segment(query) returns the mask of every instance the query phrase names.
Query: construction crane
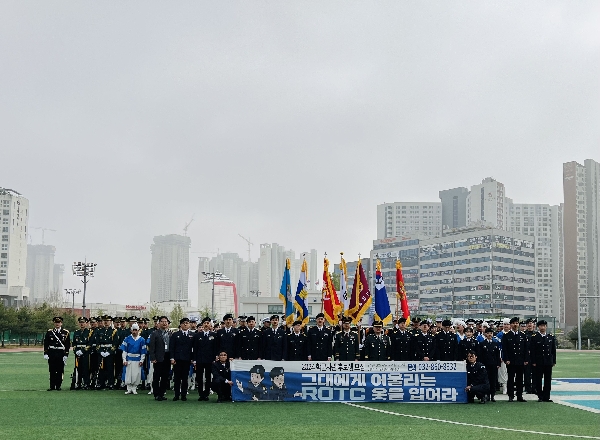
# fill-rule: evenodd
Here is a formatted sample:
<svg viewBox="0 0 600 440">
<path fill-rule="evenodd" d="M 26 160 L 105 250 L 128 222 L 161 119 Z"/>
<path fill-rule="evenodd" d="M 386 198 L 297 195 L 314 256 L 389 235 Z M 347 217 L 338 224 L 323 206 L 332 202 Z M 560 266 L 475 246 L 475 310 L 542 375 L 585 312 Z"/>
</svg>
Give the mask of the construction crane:
<svg viewBox="0 0 600 440">
<path fill-rule="evenodd" d="M 37 229 L 42 231 L 42 243 L 44 246 L 45 242 L 45 231 L 49 231 L 56 232 L 56 230 L 47 228 L 37 227 L 32 227 L 29 229 Z"/>
<path fill-rule="evenodd" d="M 249 238 L 246 238 L 240 234 L 238 234 L 241 238 L 247 242 L 248 246 L 248 262 L 251 262 L 251 247 L 253 244 L 250 240 Z"/>
<path fill-rule="evenodd" d="M 191 220 L 185 224 L 184 229 L 183 227 L 184 235 L 185 236 L 187 236 L 187 231 L 190 225 L 194 220 L 194 216 L 192 216 Z"/>
</svg>

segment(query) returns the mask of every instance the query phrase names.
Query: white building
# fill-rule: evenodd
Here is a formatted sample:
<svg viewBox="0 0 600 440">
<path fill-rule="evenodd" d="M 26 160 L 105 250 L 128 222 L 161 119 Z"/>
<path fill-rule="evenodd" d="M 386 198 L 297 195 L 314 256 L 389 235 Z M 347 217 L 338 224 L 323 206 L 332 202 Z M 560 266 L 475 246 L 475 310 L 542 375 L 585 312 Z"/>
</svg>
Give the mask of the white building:
<svg viewBox="0 0 600 440">
<path fill-rule="evenodd" d="M 28 216 L 29 201 L 19 193 L 10 189 L 0 188 L 0 226 L 1 230 L 0 239 L 0 299 L 8 306 L 18 305 L 29 299 L 29 289 L 26 285 L 27 248 Z"/>
<path fill-rule="evenodd" d="M 560 317 L 565 315 L 561 311 L 561 298 L 564 294 L 560 273 L 562 267 L 561 258 L 562 216 L 560 212 L 561 207 L 544 204 L 519 204 L 511 203 L 509 209 L 510 231 L 535 237 L 536 288 L 538 303 L 538 316 L 555 317 L 561 323 Z"/>
<path fill-rule="evenodd" d="M 45 301 L 50 301 L 52 297 L 62 296 L 62 290 L 55 293 L 54 276 L 55 268 L 54 259 L 56 250 L 54 246 L 41 244 L 39 245 L 27 245 L 27 263 L 26 284 L 30 291 L 29 299 L 31 303 L 41 303 Z"/>
<path fill-rule="evenodd" d="M 62 293 L 63 291 L 64 264 L 54 264 L 53 277 L 53 291 Z"/>
<path fill-rule="evenodd" d="M 504 185 L 492 178 L 484 178 L 481 184 L 472 186 L 469 194 L 467 197 L 467 225 L 473 225 L 484 222 L 495 228 L 508 230 L 508 207 Z"/>
<path fill-rule="evenodd" d="M 191 245 L 191 238 L 175 234 L 164 236 L 158 236 L 154 237 L 154 244 L 151 245 L 152 258 L 151 267 L 151 287 L 150 302 L 177 301 L 188 301 L 189 257 L 189 249 Z"/>
<path fill-rule="evenodd" d="M 239 303 L 236 286 L 229 278 L 217 272 L 213 282 L 212 276 L 205 277 L 202 281 L 199 281 L 198 294 L 198 310 L 203 311 L 210 311 L 213 307 L 213 287 L 214 289 L 214 310 L 217 318 L 220 319 L 225 313 L 231 313 L 238 317 Z"/>
<path fill-rule="evenodd" d="M 377 206 L 377 238 L 382 239 L 394 237 L 401 237 L 411 235 L 422 235 L 432 237 L 441 236 L 442 232 L 442 202 L 396 202 L 394 203 L 385 203 Z"/>
</svg>

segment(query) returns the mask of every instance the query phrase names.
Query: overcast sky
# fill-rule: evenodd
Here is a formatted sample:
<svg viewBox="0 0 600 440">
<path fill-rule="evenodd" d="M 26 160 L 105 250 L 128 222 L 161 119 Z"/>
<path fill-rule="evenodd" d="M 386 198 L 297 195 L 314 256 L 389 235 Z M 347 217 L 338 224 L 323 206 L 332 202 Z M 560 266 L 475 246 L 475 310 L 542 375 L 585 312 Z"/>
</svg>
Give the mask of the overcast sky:
<svg viewBox="0 0 600 440">
<path fill-rule="evenodd" d="M 20 192 L 30 200 L 30 225 L 58 230 L 46 233 L 46 243 L 56 245 L 56 261 L 66 265 L 64 288 L 82 286 L 70 273 L 70 263 L 85 258 L 98 264 L 96 278 L 90 282 L 87 302 L 147 302 L 150 290 L 150 246 L 155 235 L 179 233 L 194 214 L 189 231 L 193 251 L 231 251 L 247 256 L 247 246 L 237 233 L 253 239 L 252 260 L 257 261 L 260 243 L 275 242 L 298 252 L 312 248 L 335 255 L 342 250 L 350 260 L 368 253 L 376 234 L 376 204 L 398 201 L 438 201 L 438 190 L 477 184 L 490 175 L 506 185 L 507 196 L 516 202 L 559 204 L 562 200 L 562 162 L 600 159 L 600 2 L 363 1 L 171 2 L 1 1 L 0 6 L 0 185 Z M 196 254 L 191 254 L 190 295 L 197 296 Z M 31 230 L 34 244 L 41 243 L 41 231 Z"/>
</svg>

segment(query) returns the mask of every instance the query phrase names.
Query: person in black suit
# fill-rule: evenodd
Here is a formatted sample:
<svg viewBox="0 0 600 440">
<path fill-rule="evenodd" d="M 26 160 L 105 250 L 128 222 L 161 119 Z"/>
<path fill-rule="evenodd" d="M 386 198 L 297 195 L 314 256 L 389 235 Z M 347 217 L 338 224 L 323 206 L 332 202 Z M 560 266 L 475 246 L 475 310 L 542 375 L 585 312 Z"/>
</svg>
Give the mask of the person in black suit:
<svg viewBox="0 0 600 440">
<path fill-rule="evenodd" d="M 217 331 L 218 351 L 220 352 L 225 351 L 229 356 L 229 360 L 233 360 L 236 356 L 235 351 L 235 343 L 238 332 L 238 330 L 233 327 L 233 317 L 230 313 L 223 316 L 223 321 L 225 326 Z"/>
<path fill-rule="evenodd" d="M 230 363 L 228 359 L 230 357 L 225 351 L 221 351 L 218 356 L 218 360 L 212 363 L 212 374 L 213 378 L 212 383 L 212 388 L 218 397 L 217 403 L 228 401 L 231 401 L 231 388 L 233 384 L 231 377 L 231 372 Z"/>
<path fill-rule="evenodd" d="M 429 328 L 429 322 L 426 320 L 422 320 L 420 324 L 421 332 L 415 336 L 415 360 L 420 361 L 433 361 L 435 358 L 435 344 L 434 337 L 428 332 Z"/>
<path fill-rule="evenodd" d="M 325 318 L 323 313 L 316 314 L 316 326 L 309 328 L 307 332 L 308 340 L 308 361 L 331 361 L 333 348 L 333 332 L 324 326 Z"/>
<path fill-rule="evenodd" d="M 557 343 L 554 335 L 546 333 L 547 327 L 547 321 L 541 320 L 537 322 L 538 332 L 531 337 L 530 353 L 531 357 L 531 362 L 535 372 L 533 376 L 535 381 L 535 386 L 538 396 L 538 402 L 552 402 L 550 397 L 552 374 L 552 369 L 556 364 L 556 353 Z M 543 380 L 543 390 L 542 387 L 542 378 Z"/>
<path fill-rule="evenodd" d="M 170 360 L 173 367 L 174 385 L 174 394 L 173 401 L 181 400 L 187 401 L 188 378 L 192 357 L 193 339 L 193 335 L 189 330 L 189 318 L 182 318 L 180 321 L 180 330 L 172 334 L 170 338 Z"/>
<path fill-rule="evenodd" d="M 235 351 L 238 358 L 245 360 L 255 360 L 260 359 L 260 355 L 262 338 L 262 332 L 256 328 L 256 320 L 252 315 L 246 318 L 246 326 L 243 331 L 240 329 L 236 338 L 236 346 Z"/>
<path fill-rule="evenodd" d="M 472 350 L 473 350 L 479 359 L 480 355 L 480 344 L 478 340 L 473 337 L 474 335 L 473 328 L 467 327 L 464 332 L 465 336 L 458 345 L 458 355 L 457 360 L 461 361 L 465 361 L 467 357 L 467 353 Z"/>
<path fill-rule="evenodd" d="M 458 356 L 458 341 L 456 335 L 450 331 L 452 324 L 450 320 L 446 319 L 441 322 L 442 329 L 438 331 L 435 337 L 435 345 L 436 351 L 435 358 L 439 361 L 456 361 Z"/>
<path fill-rule="evenodd" d="M 271 315 L 271 327 L 262 331 L 262 359 L 277 361 L 286 360 L 287 352 L 287 339 L 286 331 L 282 328 L 279 327 L 279 316 L 275 315 Z"/>
<path fill-rule="evenodd" d="M 490 391 L 490 384 L 489 384 L 487 372 L 484 365 L 477 361 L 477 356 L 474 350 L 468 351 L 466 356 L 467 360 L 467 386 L 465 389 L 468 399 L 468 403 L 473 403 L 475 397 L 479 398 L 481 404 L 485 404 L 486 398 Z"/>
<path fill-rule="evenodd" d="M 484 330 L 485 340 L 479 344 L 479 360 L 485 367 L 488 375 L 488 379 L 490 387 L 489 401 L 495 402 L 494 396 L 497 388 L 498 370 L 501 365 L 501 360 L 499 347 L 493 336 L 493 327 L 488 327 Z"/>
<path fill-rule="evenodd" d="M 210 330 L 211 324 L 211 318 L 205 317 L 201 323 L 202 328 L 197 330 L 193 339 L 193 360 L 198 386 L 199 401 L 209 401 L 208 397 L 210 392 L 212 369 L 212 364 L 217 357 L 218 350 L 217 346 L 216 333 Z"/>
<path fill-rule="evenodd" d="M 351 325 L 352 319 L 349 317 L 342 317 L 342 327 L 341 331 L 336 333 L 335 337 L 334 348 L 335 360 L 342 361 L 356 361 L 360 360 L 359 338 L 357 333 L 351 331 Z"/>
<path fill-rule="evenodd" d="M 166 400 L 165 394 L 169 384 L 169 375 L 171 366 L 170 359 L 170 341 L 169 326 L 170 322 L 167 316 L 161 316 L 159 319 L 159 328 L 152 333 L 150 337 L 150 341 L 148 345 L 148 356 L 154 367 L 152 387 L 155 400 L 159 401 Z"/>
<path fill-rule="evenodd" d="M 414 359 L 414 346 L 415 338 L 406 328 L 406 318 L 402 317 L 396 321 L 396 326 L 387 333 L 390 339 L 391 347 L 391 360 L 396 361 L 410 361 Z"/>
<path fill-rule="evenodd" d="M 308 340 L 306 335 L 301 330 L 302 322 L 298 320 L 293 323 L 293 329 L 291 333 L 287 335 L 287 354 L 286 359 L 289 361 L 308 361 L 308 354 L 307 348 Z"/>
<path fill-rule="evenodd" d="M 517 402 L 525 402 L 522 396 L 523 390 L 523 384 L 524 366 L 529 363 L 529 345 L 527 337 L 524 333 L 519 331 L 519 318 L 513 317 L 510 321 L 511 330 L 503 335 L 502 342 L 503 359 L 507 367 L 508 378 L 507 385 L 507 390 L 509 398 L 509 402 L 513 402 L 515 393 L 515 383 L 516 387 Z"/>
</svg>

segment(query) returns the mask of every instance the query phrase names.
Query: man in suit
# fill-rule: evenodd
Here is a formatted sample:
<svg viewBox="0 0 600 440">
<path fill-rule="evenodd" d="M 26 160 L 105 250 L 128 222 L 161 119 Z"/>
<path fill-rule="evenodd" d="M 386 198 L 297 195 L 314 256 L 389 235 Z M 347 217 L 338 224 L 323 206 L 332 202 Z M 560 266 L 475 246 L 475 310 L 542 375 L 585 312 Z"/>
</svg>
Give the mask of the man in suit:
<svg viewBox="0 0 600 440">
<path fill-rule="evenodd" d="M 44 338 L 44 359 L 48 361 L 50 380 L 50 387 L 47 391 L 59 390 L 60 392 L 64 374 L 64 368 L 66 364 L 70 348 L 70 340 L 69 331 L 62 327 L 63 320 L 62 317 L 53 317 L 54 328 L 48 330 Z"/>
<path fill-rule="evenodd" d="M 429 328 L 429 321 L 425 319 L 420 322 L 420 333 L 416 335 L 415 340 L 415 360 L 420 361 L 433 361 L 435 356 L 435 350 L 434 337 L 428 332 Z"/>
<path fill-rule="evenodd" d="M 233 360 L 235 357 L 235 343 L 238 332 L 238 330 L 233 327 L 233 315 L 227 314 L 223 316 L 224 328 L 217 330 L 218 352 L 226 352 L 229 356 L 229 360 Z"/>
<path fill-rule="evenodd" d="M 209 401 L 208 397 L 210 392 L 212 369 L 212 364 L 217 357 L 218 350 L 217 346 L 216 333 L 210 330 L 212 320 L 208 317 L 204 317 L 201 323 L 202 328 L 197 330 L 194 335 L 193 344 L 193 360 L 198 386 L 199 401 Z"/>
<path fill-rule="evenodd" d="M 170 341 L 169 326 L 170 322 L 167 316 L 161 316 L 159 319 L 159 328 L 152 333 L 150 337 L 150 341 L 148 345 L 148 355 L 154 369 L 153 376 L 152 387 L 155 400 L 160 401 L 167 400 L 165 394 L 169 384 L 169 375 L 171 366 L 170 359 Z"/>
<path fill-rule="evenodd" d="M 336 333 L 335 337 L 334 348 L 335 360 L 342 361 L 356 361 L 360 360 L 360 354 L 358 334 L 351 331 L 351 325 L 352 319 L 349 317 L 342 317 L 342 327 L 341 331 Z"/>
<path fill-rule="evenodd" d="M 298 320 L 293 323 L 292 332 L 287 335 L 287 354 L 286 359 L 289 361 L 308 361 L 308 338 L 301 330 L 302 322 Z"/>
<path fill-rule="evenodd" d="M 501 361 L 500 352 L 497 341 L 494 340 L 492 327 L 488 327 L 484 330 L 485 340 L 479 344 L 479 351 L 480 357 L 477 359 L 485 366 L 488 376 L 488 380 L 490 387 L 488 401 L 495 402 L 495 396 L 498 377 L 498 370 L 501 365 Z"/>
<path fill-rule="evenodd" d="M 388 336 L 383 333 L 383 321 L 373 321 L 373 333 L 371 333 L 367 336 L 365 344 L 365 360 L 372 361 L 386 361 L 390 360 L 390 340 Z"/>
<path fill-rule="evenodd" d="M 406 318 L 402 317 L 396 321 L 396 326 L 387 333 L 390 339 L 391 347 L 391 359 L 394 361 L 410 361 L 414 360 L 414 336 L 406 328 Z"/>
<path fill-rule="evenodd" d="M 192 358 L 193 334 L 189 332 L 189 327 L 190 323 L 188 318 L 182 318 L 180 321 L 180 330 L 172 334 L 170 338 L 170 362 L 173 367 L 174 387 L 174 394 L 173 401 L 181 400 L 187 401 L 188 377 Z"/>
<path fill-rule="evenodd" d="M 316 326 L 309 328 L 307 332 L 308 340 L 308 361 L 331 361 L 332 357 L 333 334 L 331 330 L 327 329 L 324 324 L 325 322 L 325 318 L 323 313 L 316 314 Z"/>
<path fill-rule="evenodd" d="M 510 321 L 511 330 L 506 333 L 502 339 L 503 355 L 503 359 L 507 367 L 508 378 L 507 385 L 507 390 L 509 398 L 509 402 L 514 402 L 515 386 L 516 385 L 517 402 L 525 402 L 522 396 L 523 390 L 523 382 L 524 366 L 529 363 L 529 345 L 527 337 L 524 333 L 519 331 L 519 317 L 513 317 Z"/>
<path fill-rule="evenodd" d="M 229 359 L 230 355 L 223 351 L 221 351 L 218 356 L 218 360 L 212 363 L 212 374 L 213 378 L 212 383 L 212 388 L 218 397 L 217 403 L 231 401 L 231 388 L 233 384 L 231 377 L 231 371 Z"/>
<path fill-rule="evenodd" d="M 538 396 L 538 402 L 552 402 L 550 397 L 552 374 L 552 369 L 556 364 L 556 353 L 557 343 L 555 337 L 551 334 L 547 334 L 547 321 L 541 320 L 537 322 L 538 332 L 531 337 L 530 344 L 530 350 L 531 362 L 534 369 L 535 388 Z M 542 387 L 542 378 L 543 380 L 543 390 Z"/>
<path fill-rule="evenodd" d="M 252 316 L 245 318 L 246 326 L 240 328 L 236 340 L 236 346 L 235 351 L 238 358 L 245 360 L 255 360 L 260 359 L 260 355 L 262 336 L 261 331 L 256 328 L 256 319 Z"/>
<path fill-rule="evenodd" d="M 450 320 L 446 319 L 442 320 L 441 327 L 438 331 L 435 337 L 436 356 L 436 360 L 441 361 L 456 361 L 458 356 L 458 342 L 455 334 L 450 331 L 452 324 Z"/>
<path fill-rule="evenodd" d="M 282 328 L 279 327 L 279 316 L 275 315 L 271 315 L 271 327 L 262 331 L 262 359 L 277 361 L 287 360 L 285 358 L 287 354 L 287 338 L 286 331 Z"/>
</svg>

